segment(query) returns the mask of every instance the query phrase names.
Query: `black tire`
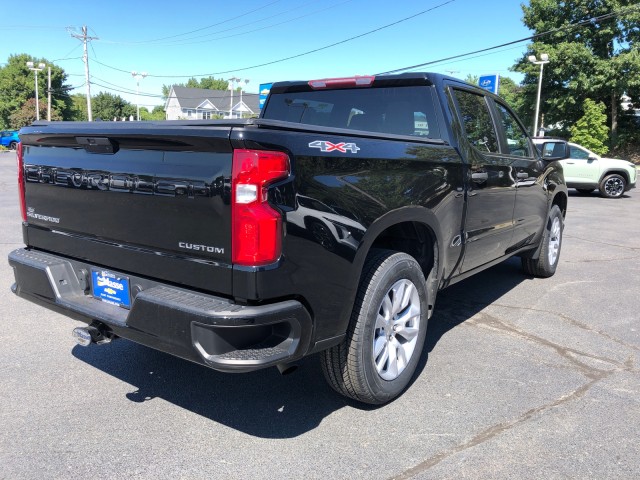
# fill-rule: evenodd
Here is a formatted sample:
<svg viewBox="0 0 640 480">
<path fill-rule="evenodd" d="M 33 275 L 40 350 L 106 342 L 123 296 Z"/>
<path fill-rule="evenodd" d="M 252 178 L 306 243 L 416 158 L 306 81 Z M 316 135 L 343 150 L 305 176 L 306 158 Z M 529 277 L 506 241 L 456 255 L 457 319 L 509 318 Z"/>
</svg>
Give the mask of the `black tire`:
<svg viewBox="0 0 640 480">
<path fill-rule="evenodd" d="M 9 146 L 11 150 L 16 150 L 17 148 L 17 142 L 13 141 L 11 141 Z"/>
<path fill-rule="evenodd" d="M 428 304 L 425 278 L 420 266 L 414 258 L 404 253 L 387 250 L 372 250 L 365 263 L 347 334 L 341 343 L 321 353 L 321 363 L 324 376 L 332 388 L 344 396 L 369 404 L 383 404 L 399 396 L 408 386 L 414 374 L 422 353 L 426 335 Z M 382 312 L 390 312 L 396 304 L 395 298 L 399 299 L 398 306 L 401 310 L 385 323 Z M 399 306 L 408 298 L 407 307 Z M 375 349 L 380 353 L 375 357 Z"/>
<path fill-rule="evenodd" d="M 600 195 L 606 198 L 618 198 L 622 197 L 626 189 L 626 179 L 622 175 L 614 173 L 606 176 L 603 178 L 599 186 Z"/>
<path fill-rule="evenodd" d="M 592 193 L 595 189 L 596 188 L 576 188 L 577 192 L 584 195 L 588 195 Z"/>
<path fill-rule="evenodd" d="M 553 276 L 556 270 L 559 260 L 561 248 L 564 224 L 562 212 L 558 206 L 554 205 L 550 210 L 541 241 L 541 247 L 538 259 L 521 257 L 522 267 L 525 273 L 538 277 L 546 278 Z"/>
</svg>

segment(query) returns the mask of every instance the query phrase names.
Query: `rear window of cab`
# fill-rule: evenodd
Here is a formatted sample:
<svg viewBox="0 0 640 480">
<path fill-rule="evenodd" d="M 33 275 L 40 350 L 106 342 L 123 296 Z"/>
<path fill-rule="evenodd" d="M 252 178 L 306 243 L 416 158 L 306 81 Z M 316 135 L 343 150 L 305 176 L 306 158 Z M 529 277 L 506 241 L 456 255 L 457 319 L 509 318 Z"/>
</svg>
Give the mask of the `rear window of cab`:
<svg viewBox="0 0 640 480">
<path fill-rule="evenodd" d="M 404 87 L 391 87 L 319 90 L 300 92 L 271 94 L 261 118 L 321 126 L 387 134 L 405 135 L 435 139 L 440 138 L 434 107 L 432 87 L 420 86 L 408 86 Z"/>
</svg>

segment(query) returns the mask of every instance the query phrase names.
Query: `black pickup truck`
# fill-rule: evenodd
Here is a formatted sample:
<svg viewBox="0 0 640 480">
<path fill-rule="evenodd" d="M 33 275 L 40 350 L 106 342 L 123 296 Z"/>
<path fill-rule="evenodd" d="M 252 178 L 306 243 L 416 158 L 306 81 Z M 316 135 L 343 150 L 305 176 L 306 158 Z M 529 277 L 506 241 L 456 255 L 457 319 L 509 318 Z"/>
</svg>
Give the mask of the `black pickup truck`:
<svg viewBox="0 0 640 480">
<path fill-rule="evenodd" d="M 13 251 L 8 258 L 15 274 L 15 294 L 88 324 L 73 331 L 79 344 L 104 343 L 119 336 L 227 373 L 273 366 L 288 372 L 301 358 L 318 352 L 327 381 L 337 392 L 363 402 L 377 404 L 392 400 L 406 388 L 417 367 L 438 291 L 512 256 L 520 256 L 525 273 L 545 277 L 553 275 L 558 264 L 568 192 L 557 160 L 567 156 L 567 144 L 558 140 L 542 146 L 542 158 L 523 127 L 501 98 L 461 81 L 436 74 L 408 74 L 274 83 L 260 118 L 234 121 L 102 122 L 39 122 L 21 130 L 18 157 L 24 248 Z"/>
</svg>

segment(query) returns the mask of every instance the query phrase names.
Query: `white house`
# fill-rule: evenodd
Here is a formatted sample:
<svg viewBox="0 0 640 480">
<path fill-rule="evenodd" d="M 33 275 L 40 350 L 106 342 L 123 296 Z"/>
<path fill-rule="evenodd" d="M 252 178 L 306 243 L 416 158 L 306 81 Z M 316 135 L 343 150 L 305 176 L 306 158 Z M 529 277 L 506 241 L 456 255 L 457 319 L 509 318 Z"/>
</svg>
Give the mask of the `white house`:
<svg viewBox="0 0 640 480">
<path fill-rule="evenodd" d="M 222 117 L 227 118 L 240 118 L 259 114 L 259 95 L 242 92 L 225 90 L 213 90 L 172 86 L 165 105 L 166 120 L 191 119 L 209 119 Z"/>
</svg>

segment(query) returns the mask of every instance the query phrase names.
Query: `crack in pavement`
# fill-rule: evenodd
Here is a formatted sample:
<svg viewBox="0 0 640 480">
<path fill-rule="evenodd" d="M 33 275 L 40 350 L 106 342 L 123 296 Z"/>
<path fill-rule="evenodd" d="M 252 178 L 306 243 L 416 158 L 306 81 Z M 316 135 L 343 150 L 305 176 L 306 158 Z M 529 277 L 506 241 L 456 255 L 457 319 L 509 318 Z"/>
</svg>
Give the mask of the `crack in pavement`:
<svg viewBox="0 0 640 480">
<path fill-rule="evenodd" d="M 617 244 L 600 241 L 593 240 L 580 237 L 571 235 L 564 234 L 564 238 L 569 238 L 576 239 L 595 244 L 611 246 L 634 251 L 640 251 L 640 247 L 636 247 Z"/>
<path fill-rule="evenodd" d="M 557 316 L 571 325 L 589 332 L 600 335 L 631 350 L 640 351 L 640 347 L 632 344 L 627 343 L 619 338 L 615 337 L 604 331 L 593 328 L 565 314 L 548 310 L 532 308 L 530 307 L 522 307 L 507 305 L 497 303 L 490 306 L 494 306 L 511 309 L 528 311 L 536 313 L 545 313 Z"/>
<path fill-rule="evenodd" d="M 586 263 L 590 263 L 611 262 L 625 260 L 637 260 L 637 257 L 622 257 L 618 258 L 595 259 L 575 260 L 577 261 L 568 260 L 563 260 L 563 263 L 581 264 Z"/>
<path fill-rule="evenodd" d="M 455 298 L 458 300 L 458 305 L 463 304 L 487 307 L 499 307 L 507 309 L 525 311 L 536 313 L 544 313 L 557 316 L 571 325 L 586 331 L 597 334 L 634 351 L 640 351 L 640 347 L 626 342 L 604 331 L 596 329 L 573 318 L 566 314 L 549 310 L 523 306 L 518 306 L 496 303 L 487 304 L 482 302 L 477 302 Z"/>
<path fill-rule="evenodd" d="M 507 324 L 496 317 L 482 312 L 478 314 L 482 317 L 477 320 L 473 318 L 470 319 L 469 324 L 483 326 L 506 332 L 512 335 L 518 336 L 527 340 L 545 347 L 553 349 L 558 355 L 571 363 L 584 375 L 588 378 L 596 378 L 600 373 L 609 372 L 612 370 L 603 370 L 595 368 L 579 360 L 575 356 L 583 357 L 613 365 L 618 370 L 629 370 L 627 362 L 621 363 L 612 359 L 592 354 L 558 344 L 539 336 L 532 334 L 513 326 Z M 633 370 L 633 364 L 631 364 L 631 370 Z"/>
<path fill-rule="evenodd" d="M 426 471 L 448 458 L 458 453 L 486 442 L 506 431 L 525 423 L 536 415 L 541 415 L 550 410 L 583 397 L 594 385 L 620 371 L 636 372 L 632 355 L 623 363 L 605 357 L 601 357 L 557 344 L 539 336 L 534 335 L 507 324 L 496 317 L 480 312 L 465 322 L 471 325 L 499 330 L 525 339 L 547 348 L 551 348 L 562 358 L 568 361 L 576 370 L 587 378 L 587 382 L 570 392 L 553 401 L 537 407 L 532 408 L 514 419 L 493 425 L 478 433 L 468 440 L 441 452 L 391 478 L 395 480 L 406 480 Z M 601 369 L 593 367 L 579 360 L 579 356 L 596 360 L 613 365 L 613 369 Z"/>
<path fill-rule="evenodd" d="M 588 390 L 598 382 L 612 375 L 615 371 L 603 371 L 597 376 L 575 390 L 567 394 L 548 404 L 533 408 L 524 413 L 514 420 L 500 423 L 496 425 L 492 426 L 477 434 L 469 440 L 435 455 L 423 462 L 407 470 L 396 476 L 391 477 L 392 480 L 406 480 L 426 471 L 447 458 L 452 456 L 464 450 L 474 447 L 487 441 L 506 431 L 526 422 L 534 416 L 556 407 L 584 396 Z"/>
</svg>

